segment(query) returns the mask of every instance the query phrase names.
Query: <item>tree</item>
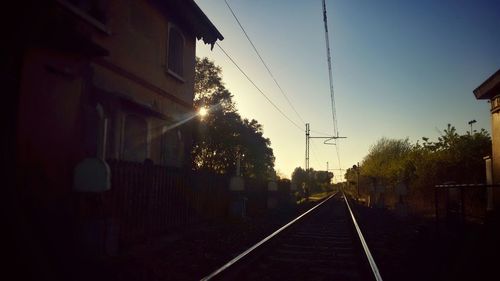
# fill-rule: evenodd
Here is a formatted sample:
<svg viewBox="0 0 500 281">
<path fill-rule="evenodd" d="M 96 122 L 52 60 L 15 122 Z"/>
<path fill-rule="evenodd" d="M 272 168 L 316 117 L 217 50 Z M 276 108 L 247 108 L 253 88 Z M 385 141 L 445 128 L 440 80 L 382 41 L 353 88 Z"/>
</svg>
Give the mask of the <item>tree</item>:
<svg viewBox="0 0 500 281">
<path fill-rule="evenodd" d="M 408 162 L 408 157 L 412 149 L 412 146 L 408 139 L 400 140 L 383 138 L 370 148 L 369 153 L 362 161 L 363 176 L 370 177 L 379 184 L 394 185 L 410 177 L 411 170 L 410 165 Z"/>
<path fill-rule="evenodd" d="M 486 130 L 482 129 L 478 132 L 474 132 L 471 136 L 470 131 L 463 135 L 459 135 L 454 127 L 449 124 L 446 128 L 436 142 L 432 142 L 427 138 L 423 138 L 424 142 L 422 147 L 420 147 L 420 152 L 424 154 L 432 154 L 432 158 L 440 165 L 436 168 L 439 172 L 438 177 L 443 181 L 451 181 L 473 183 L 485 182 L 485 178 L 483 157 L 487 155 L 491 155 L 491 138 L 489 134 Z"/>
<path fill-rule="evenodd" d="M 291 181 L 293 185 L 297 187 L 300 193 L 300 196 L 306 198 L 311 194 L 320 193 L 328 190 L 331 183 L 333 177 L 333 173 L 324 171 L 316 171 L 311 168 L 307 171 L 301 168 L 302 167 L 297 167 L 293 172 Z"/>
<path fill-rule="evenodd" d="M 298 168 L 295 168 L 292 174 L 291 180 L 292 184 L 293 185 L 297 188 L 298 192 L 298 197 L 306 198 L 310 195 L 309 188 L 309 177 L 308 172 L 300 167 L 296 167 Z"/>
<path fill-rule="evenodd" d="M 240 158 L 241 172 L 243 176 L 261 179 L 269 179 L 275 177 L 274 164 L 274 156 L 270 140 L 264 137 L 262 125 L 255 120 L 242 119 L 237 110 L 232 95 L 225 87 L 222 80 L 222 69 L 206 58 L 201 59 L 197 58 L 195 72 L 195 92 L 194 105 L 196 109 L 206 107 L 210 109 L 209 114 L 202 119 L 195 121 L 196 129 L 194 134 L 193 159 L 195 169 L 211 171 L 222 174 L 235 174 L 236 162 Z"/>
<path fill-rule="evenodd" d="M 381 184 L 390 187 L 394 187 L 399 184 L 405 184 L 409 189 L 410 200 L 415 205 L 425 206 L 429 208 L 433 201 L 434 195 L 434 185 L 446 182 L 469 183 L 485 183 L 484 161 L 483 157 L 491 154 L 491 139 L 489 133 L 483 129 L 477 132 L 460 135 L 452 125 L 448 124 L 436 141 L 432 141 L 428 138 L 422 137 L 423 143 L 416 142 L 415 144 L 410 143 L 408 139 L 391 139 L 383 138 L 377 141 L 370 149 L 369 153 L 364 158 L 360 166 L 360 188 L 362 195 L 367 186 Z M 349 168 L 345 176 L 348 182 L 355 182 L 355 171 Z"/>
</svg>

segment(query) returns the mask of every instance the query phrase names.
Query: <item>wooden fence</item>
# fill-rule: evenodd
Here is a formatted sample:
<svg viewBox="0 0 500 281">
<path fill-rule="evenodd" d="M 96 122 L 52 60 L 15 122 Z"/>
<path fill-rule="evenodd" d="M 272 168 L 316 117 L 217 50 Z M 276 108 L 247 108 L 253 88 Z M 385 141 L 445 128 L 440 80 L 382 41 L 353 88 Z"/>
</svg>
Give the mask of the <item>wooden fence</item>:
<svg viewBox="0 0 500 281">
<path fill-rule="evenodd" d="M 436 220 L 444 218 L 451 222 L 460 220 L 462 222 L 469 220 L 479 222 L 483 222 L 487 219 L 489 211 L 488 208 L 488 190 L 489 188 L 491 193 L 493 188 L 500 188 L 500 185 L 474 184 L 442 184 L 440 185 L 435 185 L 434 190 L 435 195 L 434 202 L 434 208 Z"/>
<path fill-rule="evenodd" d="M 238 193 L 229 191 L 229 177 L 212 173 L 187 171 L 182 169 L 114 160 L 107 160 L 111 173 L 111 190 L 105 192 L 101 195 L 102 205 L 102 217 L 106 222 L 106 241 L 111 236 L 122 246 L 157 235 L 180 229 L 203 221 L 224 219 L 229 216 L 231 199 L 246 197 L 246 215 L 250 216 L 259 215 L 265 212 L 267 208 L 267 183 L 249 179 L 245 180 L 246 191 Z M 93 207 L 83 203 L 81 214 L 91 211 Z M 286 198 L 282 194 L 280 198 Z"/>
</svg>

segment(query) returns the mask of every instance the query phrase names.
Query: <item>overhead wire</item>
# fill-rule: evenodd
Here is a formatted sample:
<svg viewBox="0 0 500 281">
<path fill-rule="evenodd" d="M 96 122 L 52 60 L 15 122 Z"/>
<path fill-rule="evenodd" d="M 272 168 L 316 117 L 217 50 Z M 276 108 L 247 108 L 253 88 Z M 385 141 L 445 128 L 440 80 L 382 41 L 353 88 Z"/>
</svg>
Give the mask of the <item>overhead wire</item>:
<svg viewBox="0 0 500 281">
<path fill-rule="evenodd" d="M 335 100 L 335 96 L 333 84 L 332 67 L 330 47 L 329 41 L 328 28 L 327 13 L 325 0 L 322 1 L 323 7 L 323 19 L 325 31 L 325 36 L 327 56 L 328 69 L 329 77 L 329 81 L 331 101 L 332 118 L 334 130 L 334 136 L 338 136 L 337 120 L 336 113 Z"/>
<path fill-rule="evenodd" d="M 331 53 L 329 43 L 327 16 L 325 0 L 323 0 L 323 18 L 325 30 L 325 37 L 327 54 L 329 77 L 331 104 L 333 131 L 333 135 L 337 137 L 339 136 L 338 129 L 338 121 L 336 112 L 335 95 L 333 84 L 332 66 Z M 225 0 L 227 6 L 233 16 L 262 63 L 289 105 L 302 122 L 305 123 L 304 119 L 300 115 L 293 105 L 285 92 L 279 84 L 277 80 L 257 49 L 255 45 L 249 36 L 228 2 Z M 303 128 L 296 123 L 279 108 L 256 84 L 224 49 L 217 42 L 216 44 L 227 57 L 259 92 L 279 113 L 299 130 L 303 131 Z M 339 168 L 341 169 L 340 155 L 338 142 L 335 139 L 337 159 L 339 164 Z M 312 131 L 326 136 L 331 135 L 323 132 Z"/>
<path fill-rule="evenodd" d="M 328 69 L 329 79 L 330 92 L 331 102 L 332 120 L 334 132 L 334 136 L 339 137 L 338 128 L 338 121 L 336 112 L 335 95 L 333 84 L 332 65 L 330 46 L 329 42 L 328 27 L 327 14 L 326 5 L 326 1 L 324 0 L 322 1 L 323 15 L 323 19 L 325 32 L 325 36 L 327 56 Z M 338 163 L 340 169 L 341 169 L 341 165 L 339 149 L 339 145 L 337 141 L 335 141 L 335 145 Z"/>
<path fill-rule="evenodd" d="M 275 77 L 267 64 L 263 58 L 255 45 L 246 31 L 236 14 L 227 0 L 224 0 L 226 5 L 247 39 L 255 52 L 271 77 L 277 86 L 289 105 L 293 110 L 299 119 L 304 123 L 306 123 L 302 117 L 298 112 L 291 102 L 286 93 L 282 88 Z M 333 110 L 334 120 L 336 120 L 336 116 L 333 96 L 332 95 L 333 107 L 332 105 Z M 313 132 L 327 136 L 332 134 L 311 130 Z M 333 81 L 330 73 L 330 87 L 333 93 Z M 338 135 L 338 131 L 334 128 L 334 134 Z M 327 48 L 328 52 L 330 52 L 328 44 Z M 328 37 L 327 40 L 328 43 Z"/>
<path fill-rule="evenodd" d="M 258 91 L 280 114 L 302 132 L 304 129 L 295 122 L 289 117 L 271 100 L 255 83 L 246 73 L 235 61 L 220 45 L 218 42 L 215 43 L 217 46 L 226 56 L 236 67 L 247 79 Z"/>
<path fill-rule="evenodd" d="M 224 0 L 226 5 L 235 19 L 238 24 L 257 55 L 276 85 L 279 89 L 281 93 L 289 105 L 298 117 L 303 123 L 307 123 L 304 120 L 293 105 L 289 99 L 288 96 L 282 88 L 275 77 L 266 63 L 257 49 L 255 45 L 249 36 L 241 23 L 231 7 L 227 1 L 228 0 Z"/>
<path fill-rule="evenodd" d="M 337 158 L 339 167 L 339 169 L 343 169 L 342 168 L 339 152 L 339 143 L 336 143 L 335 147 L 336 149 Z"/>
<path fill-rule="evenodd" d="M 285 92 L 280 85 L 267 64 L 263 58 L 255 45 L 251 39 L 240 21 L 232 8 L 229 4 L 227 0 L 223 0 L 234 18 L 257 55 L 276 85 L 279 89 L 281 93 L 289 105 L 302 122 L 305 123 L 304 119 L 301 116 L 293 105 Z M 338 136 L 337 120 L 336 115 L 334 94 L 331 61 L 329 42 L 327 27 L 326 9 L 326 5 L 324 3 L 324 9 L 325 33 L 327 45 L 327 49 L 329 69 L 329 76 L 331 97 L 331 101 L 332 113 L 334 129 L 334 136 Z M 332 134 L 310 130 L 313 132 L 327 136 Z M 336 147 L 337 157 L 340 166 L 340 159 L 338 146 Z"/>
</svg>

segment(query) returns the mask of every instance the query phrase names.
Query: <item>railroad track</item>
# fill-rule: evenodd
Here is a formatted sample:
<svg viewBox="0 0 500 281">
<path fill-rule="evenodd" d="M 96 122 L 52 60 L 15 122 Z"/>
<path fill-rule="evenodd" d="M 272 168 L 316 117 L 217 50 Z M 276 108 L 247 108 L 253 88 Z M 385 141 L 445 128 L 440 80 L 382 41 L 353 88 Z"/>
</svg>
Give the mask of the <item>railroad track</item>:
<svg viewBox="0 0 500 281">
<path fill-rule="evenodd" d="M 341 192 L 337 192 L 297 218 L 293 220 L 218 269 L 206 276 L 201 280 L 378 280 L 382 280 L 359 227 L 351 210 L 347 200 Z"/>
</svg>

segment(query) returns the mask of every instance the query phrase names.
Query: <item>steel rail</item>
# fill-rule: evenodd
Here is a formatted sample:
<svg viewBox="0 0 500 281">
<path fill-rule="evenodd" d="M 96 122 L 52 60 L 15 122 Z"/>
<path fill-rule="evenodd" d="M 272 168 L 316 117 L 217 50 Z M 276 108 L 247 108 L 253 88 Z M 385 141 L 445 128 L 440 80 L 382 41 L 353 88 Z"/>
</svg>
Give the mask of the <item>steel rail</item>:
<svg viewBox="0 0 500 281">
<path fill-rule="evenodd" d="M 381 276 L 378 268 L 366 242 L 359 226 L 356 220 L 349 204 L 347 198 L 344 193 L 342 193 L 350 214 L 360 240 L 372 271 L 376 280 L 378 281 L 382 281 L 383 280 Z"/>
<path fill-rule="evenodd" d="M 470 187 L 500 187 L 500 184 L 439 184 L 434 186 L 437 188 L 453 188 Z"/>
<path fill-rule="evenodd" d="M 243 258 L 256 249 L 260 246 L 267 242 L 275 236 L 292 225 L 306 215 L 314 210 L 333 197 L 339 193 L 337 192 L 331 195 L 315 206 L 293 220 L 280 228 L 271 234 L 242 253 L 225 264 L 224 265 L 208 275 L 202 278 L 201 281 L 209 280 L 215 277 Z"/>
</svg>

